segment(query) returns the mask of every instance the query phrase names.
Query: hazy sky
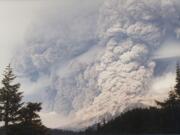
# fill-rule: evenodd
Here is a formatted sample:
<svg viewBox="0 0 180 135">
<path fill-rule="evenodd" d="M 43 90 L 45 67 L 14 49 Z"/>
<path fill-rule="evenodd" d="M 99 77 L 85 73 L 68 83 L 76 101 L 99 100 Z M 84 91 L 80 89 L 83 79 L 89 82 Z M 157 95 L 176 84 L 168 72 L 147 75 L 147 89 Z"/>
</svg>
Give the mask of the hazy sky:
<svg viewBox="0 0 180 135">
<path fill-rule="evenodd" d="M 0 3 L 0 55 L 0 71 L 6 65 L 10 62 L 10 58 L 12 57 L 13 49 L 20 45 L 22 45 L 24 40 L 26 36 L 25 36 L 28 31 L 32 26 L 32 25 L 36 23 L 37 19 L 48 14 L 52 12 L 57 12 L 56 10 L 64 11 L 73 7 L 79 8 L 81 7 L 77 5 L 80 1 L 82 3 L 82 0 L 45 0 L 24 0 L 26 1 L 20 0 L 10 0 L 4 1 L 6 0 L 1 0 Z M 84 0 L 83 2 L 89 4 L 93 5 L 97 5 L 99 3 L 104 0 L 99 0 L 95 2 L 93 1 Z"/>
<path fill-rule="evenodd" d="M 31 23 L 33 23 L 33 22 L 36 17 L 36 16 L 40 9 L 40 8 L 44 7 L 41 5 L 40 7 L 40 2 L 36 2 L 24 1 L 25 2 L 19 1 L 0 1 L 0 48 L 0 70 L 2 70 L 6 64 L 10 62 L 10 58 L 12 57 L 13 50 L 16 46 L 21 45 L 24 39 L 24 36 L 27 30 Z"/>
<path fill-rule="evenodd" d="M 50 16 L 49 13 L 58 12 L 55 10 L 59 10 L 59 12 L 62 12 L 66 10 L 65 14 L 69 14 L 68 13 L 67 11 L 71 12 L 70 10 L 74 8 L 72 7 L 80 8 L 80 6 L 77 6 L 78 3 L 81 2 L 93 5 L 97 5 L 98 2 L 93 2 L 86 0 L 56 0 L 6 0 L 1 0 L 0 3 L 0 55 L 0 73 L 3 67 L 9 63 L 12 56 L 13 50 L 18 46 L 22 45 L 28 31 L 37 21 L 37 20 L 40 21 L 41 17 L 46 16 Z M 100 1 L 104 1 L 102 0 L 97 0 Z"/>
<path fill-rule="evenodd" d="M 56 5 L 55 3 L 47 1 L 43 1 L 39 0 L 37 1 L 33 0 L 27 1 L 18 0 L 12 1 L 13 0 L 4 1 L 6 0 L 1 0 L 0 3 L 0 51 L 0 71 L 6 65 L 9 63 L 12 56 L 13 50 L 18 46 L 22 45 L 25 38 L 25 36 L 28 31 L 35 22 L 40 14 L 42 14 L 48 11 L 51 7 Z"/>
<path fill-rule="evenodd" d="M 112 0 L 110 4 L 105 6 L 103 11 L 97 13 L 98 17 L 100 13 L 101 19 L 88 19 L 91 14 L 103 0 L 5 0 L 0 0 L 0 73 L 11 60 L 12 56 L 16 55 L 20 56 L 16 62 L 19 68 L 24 64 L 25 80 L 22 79 L 23 84 L 22 88 L 34 96 L 38 91 L 42 98 L 44 93 L 50 95 L 50 94 L 45 91 L 42 92 L 46 87 L 51 90 L 57 89 L 57 95 L 51 99 L 56 102 L 51 106 L 55 106 L 50 114 L 53 114 L 55 110 L 59 113 L 69 111 L 73 112 L 79 111 L 77 118 L 82 118 L 81 112 L 86 112 L 86 103 L 83 98 L 87 99 L 87 105 L 92 104 L 91 108 L 95 110 L 103 103 L 105 109 L 113 107 L 112 104 L 119 109 L 120 101 L 120 95 L 124 103 L 124 97 L 126 97 L 126 93 L 136 94 L 136 91 L 140 92 L 144 83 L 152 74 L 154 65 L 149 57 L 149 53 L 153 55 L 156 49 L 152 48 L 147 45 L 135 44 L 124 39 L 123 38 L 125 45 L 120 48 L 113 46 L 113 42 L 119 45 L 124 45 L 117 41 L 106 39 L 112 46 L 108 47 L 108 44 L 104 44 L 104 53 L 104 57 L 96 59 L 88 63 L 86 59 L 92 58 L 92 54 L 102 52 L 101 48 L 96 46 L 89 49 L 86 45 L 90 45 L 83 41 L 88 39 L 91 34 L 94 36 L 96 32 L 96 28 L 92 33 L 89 26 L 97 22 L 101 33 L 106 35 L 111 34 L 122 33 L 126 33 L 131 39 L 136 38 L 152 44 L 155 41 L 161 41 L 162 28 L 156 26 L 150 22 L 146 23 L 138 19 L 133 23 L 128 26 L 130 28 L 122 30 L 121 25 L 117 25 L 118 23 L 125 22 L 131 20 L 130 10 L 134 8 L 135 13 L 133 17 L 138 17 L 144 19 L 148 19 L 155 18 L 157 22 L 165 21 L 160 18 L 156 18 L 156 14 L 155 14 L 149 10 L 153 4 L 146 8 L 137 7 L 135 3 L 131 8 L 123 8 L 121 4 L 117 5 L 116 0 Z M 168 57 L 175 53 L 173 50 L 169 51 L 172 46 L 172 42 L 163 45 L 164 49 L 158 50 L 157 56 L 160 57 L 158 54 L 160 54 L 164 57 Z M 161 13 L 161 16 L 166 16 L 170 25 L 171 23 L 169 17 L 176 18 L 172 9 L 167 14 Z M 162 78 L 163 82 L 160 84 L 153 86 L 159 89 L 160 85 L 166 83 L 167 84 L 174 76 L 170 74 L 165 77 L 169 79 L 164 83 L 164 77 Z M 90 111 L 86 115 L 87 119 L 95 116 L 96 112 Z M 21 45 L 25 45 L 20 54 L 14 54 L 15 50 L 20 48 Z M 64 40 L 68 41 L 72 40 L 73 45 L 69 47 L 69 43 L 63 44 Z M 115 98 L 110 95 L 109 88 L 113 89 Z M 174 48 L 179 50 L 179 45 L 174 41 Z M 126 50 L 126 43 L 130 49 L 133 45 L 135 47 L 130 51 Z M 67 62 L 65 68 L 60 64 L 63 60 Z M 117 13 L 122 13 L 121 18 L 116 18 Z M 55 126 L 59 122 L 56 115 L 55 118 Z M 66 50 L 71 55 L 67 59 L 67 53 L 63 54 Z M 101 94 L 98 93 L 96 86 L 100 87 Z M 41 51 L 33 51 L 37 49 L 38 50 L 42 49 L 47 50 L 42 53 Z M 76 40 L 83 42 L 80 44 L 74 44 Z M 74 64 L 73 62 L 77 52 L 79 57 L 76 58 Z M 125 88 L 123 84 L 125 79 L 127 83 Z M 25 39 L 32 39 L 32 44 Z M 168 8 L 172 8 L 170 4 L 166 3 Z M 32 67 L 30 65 L 29 59 L 33 62 Z M 143 61 L 136 65 L 136 64 L 139 59 Z M 45 115 L 43 120 L 47 121 L 47 116 Z M 128 16 L 128 18 L 124 20 L 123 16 Z M 67 26 L 64 31 L 63 30 L 62 26 Z M 118 59 L 113 59 L 112 56 L 116 56 Z M 107 97 L 113 98 L 108 100 L 106 104 Z M 61 40 L 62 44 L 56 46 Z M 179 54 L 179 51 L 176 51 L 175 55 Z M 26 74 L 30 69 L 30 74 L 26 75 Z M 39 43 L 36 39 L 40 39 L 41 42 Z M 143 57 L 148 57 L 146 62 L 144 58 Z M 95 66 L 99 67 L 97 72 Z M 104 43 L 104 38 L 100 39 Z M 124 92 L 118 90 L 122 88 Z M 134 103 L 133 98 L 130 102 Z M 50 43 L 53 38 L 53 44 Z M 127 71 L 122 68 L 126 67 Z M 41 36 L 37 36 L 39 32 Z M 112 72 L 112 76 L 108 74 Z M 42 84 L 46 84 L 45 88 Z M 77 21 L 72 21 L 73 18 Z M 180 30 L 178 32 L 180 36 Z M 83 51 L 84 55 L 81 55 Z M 56 55 L 58 59 L 56 61 Z M 97 61 L 102 63 L 96 63 Z M 36 79 L 30 79 L 34 77 Z M 52 90 L 52 96 L 54 94 Z M 124 53 L 122 54 L 121 49 Z M 115 52 L 110 51 L 115 50 Z M 62 89 L 66 91 L 61 91 Z M 138 30 L 143 32 L 136 31 Z"/>
</svg>

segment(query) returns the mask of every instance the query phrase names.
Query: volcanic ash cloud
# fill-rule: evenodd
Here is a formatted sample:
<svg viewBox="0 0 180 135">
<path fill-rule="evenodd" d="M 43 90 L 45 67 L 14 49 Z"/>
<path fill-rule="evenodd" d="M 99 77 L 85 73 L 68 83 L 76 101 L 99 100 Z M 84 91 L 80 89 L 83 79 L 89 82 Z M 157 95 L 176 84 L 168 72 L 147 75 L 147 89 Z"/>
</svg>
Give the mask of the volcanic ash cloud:
<svg viewBox="0 0 180 135">
<path fill-rule="evenodd" d="M 16 66 L 17 68 L 22 67 L 21 71 L 28 71 L 28 74 L 24 72 L 30 79 L 35 78 L 35 83 L 41 75 L 49 76 L 49 81 L 50 83 L 48 93 L 42 90 L 38 93 L 48 96 L 51 95 L 48 101 L 43 101 L 47 104 L 51 104 L 51 111 L 54 111 L 68 118 L 70 115 L 74 118 L 67 127 L 80 128 L 91 125 L 105 118 L 108 120 L 116 116 L 121 112 L 130 107 L 135 106 L 142 105 L 147 98 L 145 98 L 149 90 L 153 76 L 154 69 L 156 64 L 152 58 L 155 51 L 160 47 L 169 39 L 178 40 L 179 35 L 178 31 L 180 27 L 180 3 L 176 0 L 164 0 L 160 1 L 154 0 L 106 0 L 100 10 L 98 19 L 94 16 L 88 17 L 81 17 L 79 22 L 86 22 L 80 24 L 76 23 L 76 30 L 81 29 L 83 24 L 84 34 L 74 35 L 74 27 L 70 25 L 72 24 L 66 25 L 71 28 L 65 30 L 67 35 L 71 33 L 70 37 L 65 37 L 60 34 L 56 35 L 56 25 L 50 28 L 53 34 L 55 34 L 56 38 L 52 38 L 45 36 L 43 32 L 39 35 L 42 37 L 40 41 L 32 39 L 32 45 L 27 46 L 24 53 L 19 56 L 16 61 L 23 58 L 23 60 L 18 61 Z M 82 21 L 86 19 L 92 20 L 93 17 L 96 19 L 87 26 L 89 21 Z M 90 34 L 85 30 L 91 30 Z M 51 66 L 47 65 L 50 61 Z M 35 76 L 34 74 L 38 74 L 40 76 Z"/>
</svg>

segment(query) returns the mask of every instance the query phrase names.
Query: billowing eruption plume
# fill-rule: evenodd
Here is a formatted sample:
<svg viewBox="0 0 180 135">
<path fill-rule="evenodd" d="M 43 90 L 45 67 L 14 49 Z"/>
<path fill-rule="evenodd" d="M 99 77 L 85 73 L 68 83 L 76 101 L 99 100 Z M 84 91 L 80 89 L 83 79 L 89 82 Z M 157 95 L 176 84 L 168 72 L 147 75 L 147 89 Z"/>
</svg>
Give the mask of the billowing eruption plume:
<svg viewBox="0 0 180 135">
<path fill-rule="evenodd" d="M 104 119 L 108 120 L 118 115 L 123 111 L 133 106 L 143 105 L 147 95 L 151 89 L 151 83 L 156 64 L 153 58 L 154 52 L 168 40 L 179 40 L 180 28 L 180 3 L 176 0 L 106 0 L 101 8 L 98 17 L 95 12 L 84 13 L 80 16 L 75 18 L 71 17 L 64 20 L 58 19 L 50 23 L 41 25 L 34 30 L 35 35 L 28 39 L 26 47 L 21 51 L 17 53 L 19 54 L 14 60 L 14 65 L 17 71 L 21 74 L 22 78 L 25 77 L 29 78 L 28 84 L 33 85 L 34 91 L 27 95 L 27 100 L 31 100 L 32 98 L 36 98 L 44 103 L 44 110 L 51 112 L 55 112 L 65 118 L 73 117 L 66 126 L 69 128 L 82 128 L 91 125 Z M 68 20 L 74 19 L 73 22 Z"/>
</svg>

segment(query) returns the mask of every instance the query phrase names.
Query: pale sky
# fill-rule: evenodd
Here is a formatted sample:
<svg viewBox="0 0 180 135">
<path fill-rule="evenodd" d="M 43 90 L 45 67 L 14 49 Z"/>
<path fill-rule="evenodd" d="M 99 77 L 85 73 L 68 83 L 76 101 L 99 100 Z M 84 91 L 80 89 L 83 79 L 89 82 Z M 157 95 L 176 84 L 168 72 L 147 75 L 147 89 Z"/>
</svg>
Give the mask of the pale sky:
<svg viewBox="0 0 180 135">
<path fill-rule="evenodd" d="M 9 63 L 14 49 L 23 44 L 23 42 L 25 39 L 29 28 L 30 30 L 34 23 L 35 24 L 37 20 L 40 21 L 40 17 L 44 16 L 48 16 L 48 14 L 52 12 L 56 12 L 56 10 L 60 10 L 62 12 L 68 8 L 70 9 L 71 8 L 80 2 L 76 2 L 82 0 L 67 0 L 69 1 L 63 0 L 1 0 L 0 3 L 0 71 L 5 68 L 3 67 Z M 88 0 L 83 0 L 84 3 L 91 4 L 97 4 L 97 2 L 92 2 Z M 97 0 L 100 1 L 104 1 L 102 0 Z"/>
<path fill-rule="evenodd" d="M 12 57 L 13 49 L 17 46 L 22 44 L 25 36 L 24 36 L 31 23 L 33 23 L 34 19 L 35 19 L 38 12 L 40 6 L 39 3 L 41 2 L 33 2 L 23 1 L 25 2 L 19 1 L 0 1 L 0 70 L 2 70 L 2 68 L 10 62 L 10 58 Z"/>
<path fill-rule="evenodd" d="M 11 1 L 13 0 L 4 1 L 6 0 L 1 0 L 0 3 L 0 69 L 6 65 L 10 62 L 10 58 L 12 57 L 13 49 L 22 44 L 25 38 L 25 36 L 28 31 L 35 22 L 40 14 L 43 14 L 52 7 L 55 3 L 54 4 L 47 1 L 38 0 L 38 1 L 33 0 L 25 1 L 19 0 Z"/>
<path fill-rule="evenodd" d="M 4 1 L 6 0 L 1 0 L 0 3 L 0 74 L 2 74 L 2 70 L 3 72 L 5 66 L 10 63 L 11 60 L 14 52 L 18 47 L 18 46 L 23 45 L 23 43 L 25 39 L 29 29 L 31 29 L 31 28 L 36 21 L 42 14 L 46 14 L 46 12 L 56 5 L 55 3 L 56 1 L 53 2 L 40 0 L 37 1 L 33 0 L 24 0 L 26 1 L 20 0 L 12 0 Z"/>
</svg>

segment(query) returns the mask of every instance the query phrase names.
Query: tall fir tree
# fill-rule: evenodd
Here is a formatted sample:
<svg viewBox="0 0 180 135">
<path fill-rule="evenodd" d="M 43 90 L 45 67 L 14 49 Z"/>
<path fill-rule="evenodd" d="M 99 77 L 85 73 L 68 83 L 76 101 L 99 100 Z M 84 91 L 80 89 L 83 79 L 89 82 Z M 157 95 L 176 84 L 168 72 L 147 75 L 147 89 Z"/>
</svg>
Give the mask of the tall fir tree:
<svg viewBox="0 0 180 135">
<path fill-rule="evenodd" d="M 177 94 L 177 98 L 180 98 L 180 67 L 179 63 L 177 63 L 176 72 L 176 79 L 175 92 Z"/>
<path fill-rule="evenodd" d="M 19 92 L 20 84 L 14 82 L 16 78 L 16 77 L 13 73 L 12 69 L 10 65 L 8 65 L 5 70 L 3 76 L 2 84 L 2 88 L 0 90 L 0 122 L 4 122 L 4 128 L 5 135 L 47 135 L 49 131 L 48 130 L 42 123 L 39 115 L 38 114 L 41 110 L 41 103 L 27 103 L 25 106 L 22 100 L 22 92 Z"/>
<path fill-rule="evenodd" d="M 15 124 L 19 122 L 20 118 L 19 112 L 23 105 L 22 100 L 22 92 L 19 92 L 20 84 L 18 83 L 14 83 L 14 81 L 16 78 L 16 77 L 13 73 L 12 69 L 10 65 L 8 65 L 5 70 L 3 76 L 2 84 L 2 88 L 0 90 L 0 121 L 5 123 L 4 124 L 5 130 L 7 131 L 10 124 Z"/>
<path fill-rule="evenodd" d="M 175 108 L 173 107 L 179 107 L 180 105 L 180 67 L 179 63 L 177 63 L 176 68 L 176 83 L 174 89 L 169 92 L 169 96 L 168 99 L 163 102 L 157 101 L 156 102 L 157 105 L 163 108 L 169 108 L 167 107 L 173 108 L 171 107 Z"/>
</svg>

